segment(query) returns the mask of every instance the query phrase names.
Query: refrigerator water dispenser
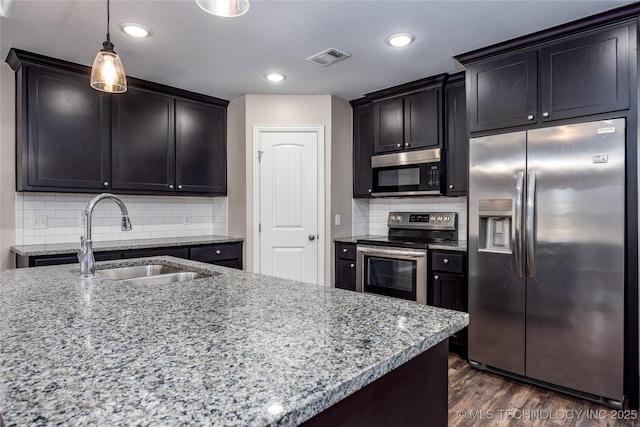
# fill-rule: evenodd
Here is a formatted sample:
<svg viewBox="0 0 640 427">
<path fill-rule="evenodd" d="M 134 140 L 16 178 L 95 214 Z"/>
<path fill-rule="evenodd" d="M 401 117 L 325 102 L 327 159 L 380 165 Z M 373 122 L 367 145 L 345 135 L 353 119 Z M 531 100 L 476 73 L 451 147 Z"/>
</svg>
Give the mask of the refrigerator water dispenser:
<svg viewBox="0 0 640 427">
<path fill-rule="evenodd" d="M 487 252 L 511 254 L 512 252 L 511 244 L 512 240 L 512 199 L 492 199 L 490 200 L 479 200 L 479 251 Z"/>
</svg>

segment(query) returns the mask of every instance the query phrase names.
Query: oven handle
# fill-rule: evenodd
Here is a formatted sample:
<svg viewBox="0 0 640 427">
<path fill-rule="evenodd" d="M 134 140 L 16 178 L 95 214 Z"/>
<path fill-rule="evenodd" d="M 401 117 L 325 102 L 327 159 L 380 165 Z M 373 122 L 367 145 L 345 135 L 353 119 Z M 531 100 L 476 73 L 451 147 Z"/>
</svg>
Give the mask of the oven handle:
<svg viewBox="0 0 640 427">
<path fill-rule="evenodd" d="M 405 259 L 426 258 L 427 255 L 425 250 L 397 249 L 384 248 L 380 247 L 372 246 L 363 246 L 357 245 L 357 252 L 369 255 L 392 256 L 396 258 Z"/>
</svg>

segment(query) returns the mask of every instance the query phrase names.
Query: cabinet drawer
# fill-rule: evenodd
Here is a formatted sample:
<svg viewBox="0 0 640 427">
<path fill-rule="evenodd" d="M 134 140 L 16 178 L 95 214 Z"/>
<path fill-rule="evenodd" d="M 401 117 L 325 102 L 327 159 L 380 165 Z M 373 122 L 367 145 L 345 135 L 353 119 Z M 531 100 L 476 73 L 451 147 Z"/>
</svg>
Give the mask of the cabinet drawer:
<svg viewBox="0 0 640 427">
<path fill-rule="evenodd" d="M 432 270 L 437 271 L 443 271 L 447 272 L 463 274 L 465 270 L 464 254 L 457 254 L 438 252 L 433 252 L 431 258 L 432 266 Z"/>
<path fill-rule="evenodd" d="M 232 243 L 230 244 L 220 244 L 207 246 L 195 247 L 191 248 L 191 255 L 190 259 L 197 261 L 210 262 L 237 259 L 242 259 L 242 243 Z"/>
<path fill-rule="evenodd" d="M 170 247 L 168 248 L 158 248 L 140 249 L 124 251 L 123 254 L 124 259 L 147 257 L 162 256 L 172 256 L 180 258 L 188 259 L 188 248 L 179 247 L 179 248 Z"/>
<path fill-rule="evenodd" d="M 349 243 L 344 243 L 336 242 L 336 259 L 340 259 L 344 260 L 355 261 L 356 259 L 356 245 Z"/>
</svg>

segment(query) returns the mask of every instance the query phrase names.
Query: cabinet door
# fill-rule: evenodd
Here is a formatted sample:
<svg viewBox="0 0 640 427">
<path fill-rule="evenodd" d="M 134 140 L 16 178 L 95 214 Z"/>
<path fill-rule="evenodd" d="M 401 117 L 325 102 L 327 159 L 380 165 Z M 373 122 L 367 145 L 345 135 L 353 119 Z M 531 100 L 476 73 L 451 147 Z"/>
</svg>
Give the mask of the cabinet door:
<svg viewBox="0 0 640 427">
<path fill-rule="evenodd" d="M 108 96 L 91 88 L 88 76 L 30 66 L 27 70 L 28 94 L 27 116 L 20 121 L 28 125 L 28 137 L 21 143 L 27 145 L 17 148 L 22 158 L 18 158 L 18 190 L 28 190 L 34 187 L 53 187 L 84 190 L 89 189 L 98 190 L 109 186 L 110 176 L 110 101 Z M 17 114 L 25 114 L 19 109 Z"/>
<path fill-rule="evenodd" d="M 482 131 L 534 123 L 536 119 L 537 103 L 537 55 L 535 51 L 504 56 L 470 65 L 467 69 L 467 100 L 469 107 L 469 115 L 468 120 L 470 132 Z"/>
<path fill-rule="evenodd" d="M 613 111 L 629 108 L 629 33 L 632 26 L 626 25 L 618 28 L 609 28 L 554 44 L 540 50 L 541 121 L 555 120 Z"/>
<path fill-rule="evenodd" d="M 335 287 L 337 288 L 349 290 L 354 291 L 356 290 L 356 262 L 348 260 L 336 260 L 335 283 Z"/>
<path fill-rule="evenodd" d="M 446 165 L 446 187 L 445 194 L 451 196 L 459 196 L 467 194 L 468 171 L 468 137 L 466 121 L 466 97 L 464 81 L 449 85 L 445 88 L 446 100 Z"/>
<path fill-rule="evenodd" d="M 439 307 L 460 311 L 467 312 L 467 290 L 466 279 L 464 275 L 436 272 L 433 273 L 431 282 L 433 289 L 433 305 Z"/>
<path fill-rule="evenodd" d="M 174 99 L 169 96 L 130 87 L 126 93 L 113 96 L 112 188 L 126 190 L 139 190 L 153 192 L 173 192 L 175 155 L 174 148 Z"/>
<path fill-rule="evenodd" d="M 374 133 L 374 149 L 375 153 L 383 153 L 393 151 L 402 150 L 404 146 L 403 116 L 404 118 L 403 99 L 400 97 L 373 102 L 373 109 Z"/>
<path fill-rule="evenodd" d="M 224 107 L 177 99 L 176 104 L 176 191 L 208 193 L 214 193 L 220 195 L 226 195 L 226 111 Z"/>
<path fill-rule="evenodd" d="M 374 143 L 373 139 L 372 104 L 365 105 L 354 107 L 353 114 L 353 197 L 371 197 L 372 185 L 372 178 L 371 157 L 373 153 L 373 147 Z"/>
<path fill-rule="evenodd" d="M 441 146 L 441 92 L 439 88 L 434 88 L 404 97 L 404 149 L 410 149 L 436 147 Z"/>
</svg>

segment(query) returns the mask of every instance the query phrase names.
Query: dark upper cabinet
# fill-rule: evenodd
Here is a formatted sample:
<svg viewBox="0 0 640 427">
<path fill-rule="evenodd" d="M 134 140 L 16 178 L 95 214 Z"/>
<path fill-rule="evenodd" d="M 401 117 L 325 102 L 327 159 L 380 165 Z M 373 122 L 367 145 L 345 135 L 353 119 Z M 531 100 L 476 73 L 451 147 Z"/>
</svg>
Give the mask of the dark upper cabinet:
<svg viewBox="0 0 640 427">
<path fill-rule="evenodd" d="M 228 101 L 128 77 L 129 89 L 123 94 L 108 94 L 92 89 L 89 84 L 90 67 L 11 48 L 6 61 L 16 73 L 16 147 L 17 191 L 93 192 L 107 190 L 131 194 L 180 194 L 213 196 L 226 194 L 226 109 Z"/>
<path fill-rule="evenodd" d="M 631 29 L 629 24 L 621 27 L 609 28 L 549 45 L 540 49 L 540 120 L 545 121 L 562 119 L 625 109 L 629 108 L 629 33 Z"/>
<path fill-rule="evenodd" d="M 176 161 L 176 175 L 175 182 L 177 191 L 226 194 L 226 108 L 182 99 L 177 99 L 175 103 L 176 127 L 175 147 Z"/>
<path fill-rule="evenodd" d="M 446 135 L 445 140 L 446 172 L 446 180 L 445 195 L 452 196 L 461 196 L 467 194 L 468 172 L 468 141 L 467 122 L 466 97 L 464 72 L 452 76 L 445 86 L 445 111 Z"/>
<path fill-rule="evenodd" d="M 471 65 L 467 69 L 467 82 L 468 122 L 470 132 L 481 131 L 528 124 L 534 120 L 537 108 L 537 51 L 509 55 Z"/>
<path fill-rule="evenodd" d="M 110 100 L 108 96 L 92 89 L 89 85 L 89 78 L 85 75 L 35 66 L 24 65 L 18 76 L 17 97 L 18 101 L 17 191 L 38 189 L 38 187 L 100 189 L 110 180 Z"/>
<path fill-rule="evenodd" d="M 480 60 L 467 65 L 467 95 L 469 132 L 476 132 L 551 121 L 621 110 L 629 108 L 630 68 L 629 60 L 630 34 L 635 34 L 635 22 L 581 33 L 543 44 L 515 53 Z M 459 59 L 464 63 L 465 59 L 463 54 Z"/>
<path fill-rule="evenodd" d="M 372 178 L 371 157 L 373 153 L 373 131 L 372 106 L 370 101 L 362 105 L 358 105 L 352 102 L 353 108 L 353 197 L 371 197 L 372 185 Z"/>
<path fill-rule="evenodd" d="M 135 88 L 129 87 L 127 92 L 113 97 L 112 148 L 112 189 L 117 190 L 144 190 L 158 192 L 172 192 L 174 188 L 175 147 L 174 142 L 174 99 L 169 96 Z"/>
<path fill-rule="evenodd" d="M 373 102 L 374 142 L 374 152 L 378 154 L 406 149 L 415 149 L 441 146 L 441 88 L 432 88 L 426 90 L 406 95 Z"/>
</svg>

